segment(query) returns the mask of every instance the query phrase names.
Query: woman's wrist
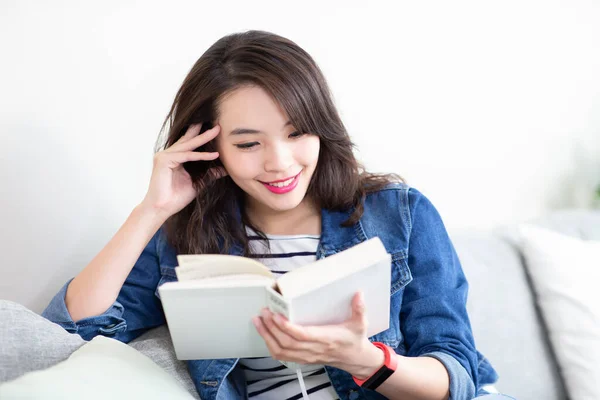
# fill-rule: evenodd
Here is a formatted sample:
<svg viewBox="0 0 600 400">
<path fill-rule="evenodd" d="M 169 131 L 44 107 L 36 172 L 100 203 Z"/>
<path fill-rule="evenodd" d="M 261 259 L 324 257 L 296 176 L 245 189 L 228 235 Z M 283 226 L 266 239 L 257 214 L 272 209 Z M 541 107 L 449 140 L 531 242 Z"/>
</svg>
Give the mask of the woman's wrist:
<svg viewBox="0 0 600 400">
<path fill-rule="evenodd" d="M 357 364 L 353 371 L 348 371 L 355 377 L 361 380 L 367 379 L 383 366 L 385 361 L 385 356 L 383 351 L 378 348 L 365 338 L 365 343 L 360 351 L 356 353 Z"/>
<path fill-rule="evenodd" d="M 160 226 L 169 218 L 169 215 L 162 210 L 152 206 L 143 201 L 134 208 L 133 212 L 140 214 L 147 218 L 149 218 Z"/>
</svg>

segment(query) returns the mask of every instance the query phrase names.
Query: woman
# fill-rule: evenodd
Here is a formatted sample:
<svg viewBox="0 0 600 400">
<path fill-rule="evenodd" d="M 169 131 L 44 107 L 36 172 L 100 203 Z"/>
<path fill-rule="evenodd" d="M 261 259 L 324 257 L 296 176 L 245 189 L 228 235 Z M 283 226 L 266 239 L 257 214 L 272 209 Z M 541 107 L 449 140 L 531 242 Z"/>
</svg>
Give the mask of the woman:
<svg viewBox="0 0 600 400">
<path fill-rule="evenodd" d="M 300 387 L 294 373 L 275 360 L 303 363 L 302 376 L 311 399 L 468 399 L 488 393 L 482 388 L 497 381 L 496 371 L 476 349 L 465 305 L 468 285 L 438 212 L 425 196 L 395 176 L 366 173 L 354 158 L 352 143 L 334 105 L 324 77 L 312 58 L 292 41 L 267 32 L 251 31 L 222 37 L 201 56 L 183 82 L 162 128 L 170 121 L 167 142 L 157 148 L 148 193 L 105 248 L 56 295 L 42 315 L 88 340 L 99 334 L 127 342 L 151 328 L 166 323 L 156 289 L 162 283 L 172 279 L 176 253 L 228 253 L 268 260 L 276 273 L 284 273 L 303 264 L 337 252 L 377 235 L 392 256 L 389 330 L 368 338 L 360 293 L 352 300 L 352 317 L 340 326 L 297 327 L 265 310 L 253 321 L 273 357 L 254 359 L 194 360 L 187 363 L 201 399 L 266 399 L 301 398 Z"/>
</svg>

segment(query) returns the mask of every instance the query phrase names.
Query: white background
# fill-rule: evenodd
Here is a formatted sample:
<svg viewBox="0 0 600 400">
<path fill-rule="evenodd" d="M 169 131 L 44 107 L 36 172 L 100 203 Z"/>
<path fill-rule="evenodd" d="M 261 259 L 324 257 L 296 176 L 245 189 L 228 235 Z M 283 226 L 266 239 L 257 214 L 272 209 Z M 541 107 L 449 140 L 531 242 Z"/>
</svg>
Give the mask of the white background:
<svg viewBox="0 0 600 400">
<path fill-rule="evenodd" d="M 292 39 L 312 55 L 326 75 L 345 124 L 359 148 L 358 156 L 371 171 L 399 173 L 434 202 L 450 230 L 485 229 L 541 216 L 556 208 L 589 207 L 600 173 L 600 3 L 581 0 L 556 2 L 527 0 L 494 2 L 461 0 L 416 2 L 315 1 L 283 2 L 154 2 L 142 1 L 62 2 L 0 1 L 0 118 L 1 252 L 0 298 L 15 300 L 39 312 L 63 282 L 83 268 L 106 243 L 145 194 L 151 172 L 154 143 L 177 90 L 192 65 L 210 45 L 225 34 L 250 29 L 268 30 Z"/>
</svg>

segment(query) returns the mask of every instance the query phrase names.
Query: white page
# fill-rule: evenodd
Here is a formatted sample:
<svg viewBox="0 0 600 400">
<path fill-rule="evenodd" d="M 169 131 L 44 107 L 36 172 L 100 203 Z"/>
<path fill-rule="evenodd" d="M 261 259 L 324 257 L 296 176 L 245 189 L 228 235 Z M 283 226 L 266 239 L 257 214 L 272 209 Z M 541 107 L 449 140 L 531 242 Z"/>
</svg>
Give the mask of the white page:
<svg viewBox="0 0 600 400">
<path fill-rule="evenodd" d="M 257 261 L 247 258 L 235 256 L 217 255 L 177 255 L 179 265 L 174 269 L 180 282 L 190 280 L 203 279 L 208 277 L 237 274 L 252 274 L 265 276 L 275 278 L 269 269 Z"/>
</svg>

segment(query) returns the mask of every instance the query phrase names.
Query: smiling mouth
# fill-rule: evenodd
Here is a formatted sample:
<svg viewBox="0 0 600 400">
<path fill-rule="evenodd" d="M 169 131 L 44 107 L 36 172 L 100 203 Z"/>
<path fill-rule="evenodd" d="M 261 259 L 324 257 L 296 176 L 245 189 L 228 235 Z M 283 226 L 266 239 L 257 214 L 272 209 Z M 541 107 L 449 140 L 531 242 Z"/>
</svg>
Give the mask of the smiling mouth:
<svg viewBox="0 0 600 400">
<path fill-rule="evenodd" d="M 264 182 L 260 181 L 262 183 L 271 186 L 281 188 L 286 187 L 293 183 L 296 178 L 300 175 L 301 171 L 300 172 L 300 173 L 283 181 L 268 182 Z"/>
</svg>

